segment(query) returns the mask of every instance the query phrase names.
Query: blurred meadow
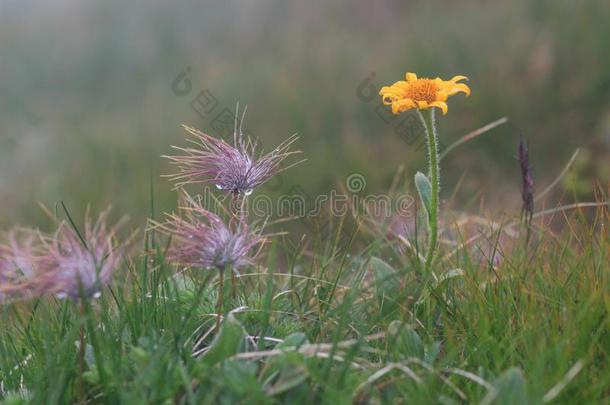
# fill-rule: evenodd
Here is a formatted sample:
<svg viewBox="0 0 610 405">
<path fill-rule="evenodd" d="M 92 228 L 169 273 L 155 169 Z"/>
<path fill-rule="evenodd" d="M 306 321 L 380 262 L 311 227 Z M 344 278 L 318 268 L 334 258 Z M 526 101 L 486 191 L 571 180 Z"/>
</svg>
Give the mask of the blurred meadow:
<svg viewBox="0 0 610 405">
<path fill-rule="evenodd" d="M 241 0 L 207 2 L 32 0 L 0 0 L 0 340 L 0 404 L 21 404 L 388 403 L 495 404 L 610 403 L 610 244 L 608 200 L 610 181 L 610 2 L 606 0 L 323 1 Z M 331 194 L 323 209 L 301 221 L 275 210 L 249 219 L 256 198 L 296 194 L 310 199 Z M 370 215 L 378 201 L 354 200 L 362 195 L 400 200 L 396 210 Z M 246 107 L 243 137 L 233 137 L 236 106 Z M 255 155 L 248 136 L 256 138 L 268 155 Z M 337 207 L 333 192 L 347 199 L 352 211 Z M 440 136 L 440 156 L 437 160 L 434 110 Z M 440 116 L 448 97 L 469 91 L 450 101 L 449 114 Z M 184 180 L 190 195 L 171 188 Z M 203 182 L 214 191 L 202 193 Z"/>
<path fill-rule="evenodd" d="M 62 200 L 79 216 L 90 203 L 95 211 L 112 204 L 117 214 L 126 214 L 137 224 L 142 224 L 149 213 L 151 180 L 159 212 L 175 207 L 176 195 L 162 175 L 171 169 L 159 156 L 169 152 L 169 145 L 184 145 L 183 123 L 217 136 L 226 136 L 213 120 L 223 110 L 231 114 L 237 102 L 248 107 L 245 125 L 268 149 L 295 132 L 301 137 L 297 144 L 308 161 L 264 188 L 268 194 L 287 192 L 295 185 L 314 196 L 344 183 L 349 174 L 358 173 L 366 178 L 368 192 L 386 191 L 399 164 L 405 164 L 408 173 L 425 166 L 425 153 L 406 143 L 394 124 L 383 121 L 377 88 L 402 76 L 406 70 L 444 77 L 460 72 L 469 76 L 472 95 L 467 102 L 453 103 L 452 112 L 439 121 L 442 144 L 447 145 L 467 133 L 506 115 L 510 122 L 452 152 L 443 163 L 444 188 L 448 194 L 461 182 L 455 198 L 460 206 L 484 198 L 485 208 L 495 212 L 518 209 L 520 203 L 518 166 L 514 154 L 520 135 L 529 140 L 535 183 L 541 187 L 556 177 L 577 147 L 582 149 L 570 173 L 550 197 L 567 201 L 592 198 L 596 184 L 607 188 L 610 177 L 610 3 L 604 0 L 495 1 L 324 1 L 292 2 L 280 0 L 207 2 L 120 1 L 84 2 L 65 0 L 53 2 L 0 0 L 0 202 L 0 223 L 6 226 L 15 223 L 48 226 L 38 202 L 52 208 Z M 210 114 L 195 111 L 190 103 L 202 94 L 216 100 L 217 108 Z M 185 71 L 190 87 L 177 92 L 171 83 Z"/>
</svg>

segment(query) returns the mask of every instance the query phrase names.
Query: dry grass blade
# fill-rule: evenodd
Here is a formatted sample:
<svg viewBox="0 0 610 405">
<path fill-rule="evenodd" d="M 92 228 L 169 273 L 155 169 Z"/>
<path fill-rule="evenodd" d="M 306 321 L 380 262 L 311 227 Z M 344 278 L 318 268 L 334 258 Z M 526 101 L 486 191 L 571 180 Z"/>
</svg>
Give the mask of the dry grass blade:
<svg viewBox="0 0 610 405">
<path fill-rule="evenodd" d="M 535 202 L 543 198 L 547 194 L 558 184 L 568 171 L 574 162 L 579 153 L 579 149 L 576 149 L 572 156 L 557 178 L 548 186 L 540 193 L 534 198 L 534 202 Z"/>
<path fill-rule="evenodd" d="M 479 376 L 471 372 L 457 368 L 450 368 L 445 370 L 443 370 L 449 373 L 461 376 L 466 378 L 484 387 L 489 390 L 493 389 L 493 385 L 488 382 Z"/>
<path fill-rule="evenodd" d="M 339 284 L 329 281 L 313 277 L 304 276 L 304 275 L 285 273 L 274 273 L 259 272 L 255 273 L 246 273 L 237 275 L 238 278 L 269 276 L 286 277 L 304 280 L 305 281 L 313 281 L 317 283 L 336 286 L 336 288 L 347 289 L 352 289 L 352 287 Z"/>
<path fill-rule="evenodd" d="M 610 206 L 610 201 L 603 202 L 593 202 L 575 203 L 557 207 L 550 209 L 537 212 L 532 217 L 533 219 L 553 214 L 558 212 L 562 212 L 574 209 L 585 208 L 598 208 Z M 483 237 L 491 237 L 490 233 L 485 234 L 481 233 L 470 238 L 448 253 L 441 259 L 441 263 L 448 260 L 460 251 L 471 244 Z M 515 220 L 505 225 L 504 228 L 508 230 L 512 227 L 517 225 L 521 221 Z M 497 230 L 492 227 L 492 234 Z"/>
<path fill-rule="evenodd" d="M 368 335 L 360 339 L 350 339 L 339 342 L 335 344 L 328 343 L 312 344 L 308 344 L 298 347 L 287 347 L 280 349 L 276 349 L 261 351 L 256 351 L 236 354 L 232 359 L 253 359 L 269 357 L 280 355 L 288 351 L 295 351 L 305 355 L 317 355 L 317 353 L 326 353 L 334 348 L 343 349 L 348 348 L 362 341 L 369 342 L 385 338 L 386 334 L 384 333 L 375 333 L 377 334 Z"/>
<path fill-rule="evenodd" d="M 405 365 L 398 363 L 391 363 L 378 370 L 370 376 L 355 389 L 355 397 L 362 390 L 366 387 L 374 383 L 386 375 L 390 372 L 394 370 L 399 370 L 415 381 L 418 384 L 423 384 L 423 381 L 421 379 L 412 369 Z"/>
<path fill-rule="evenodd" d="M 561 380 L 544 395 L 543 400 L 545 403 L 553 401 L 561 392 L 580 372 L 584 367 L 584 360 L 580 360 L 575 363 Z"/>
<path fill-rule="evenodd" d="M 417 255 L 418 259 L 422 262 L 424 262 L 425 258 L 418 252 L 415 246 L 407 239 L 402 235 L 398 235 L 398 237 L 399 241 L 405 245 L 407 249 L 408 249 Z"/>
<path fill-rule="evenodd" d="M 471 140 L 509 121 L 507 117 L 502 117 L 470 133 L 465 135 L 449 146 L 439 155 L 439 160 L 441 160 L 451 151 L 462 144 Z"/>
</svg>

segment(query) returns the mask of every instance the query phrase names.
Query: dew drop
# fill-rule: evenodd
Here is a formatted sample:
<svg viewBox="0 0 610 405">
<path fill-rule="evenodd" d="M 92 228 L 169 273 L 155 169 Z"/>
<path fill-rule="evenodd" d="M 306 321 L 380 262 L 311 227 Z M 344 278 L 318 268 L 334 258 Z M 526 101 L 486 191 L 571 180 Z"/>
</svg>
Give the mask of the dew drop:
<svg viewBox="0 0 610 405">
<path fill-rule="evenodd" d="M 247 196 L 251 195 L 253 193 L 253 189 L 248 189 L 244 191 L 244 195 Z"/>
<path fill-rule="evenodd" d="M 222 190 L 224 189 L 222 185 L 218 184 L 215 185 L 217 189 Z"/>
</svg>

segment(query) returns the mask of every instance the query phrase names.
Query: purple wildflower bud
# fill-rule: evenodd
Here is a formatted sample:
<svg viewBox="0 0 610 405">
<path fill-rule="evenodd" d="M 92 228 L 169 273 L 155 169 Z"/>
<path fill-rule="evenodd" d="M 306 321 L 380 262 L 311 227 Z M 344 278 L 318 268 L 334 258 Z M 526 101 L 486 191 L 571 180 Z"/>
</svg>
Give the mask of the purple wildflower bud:
<svg viewBox="0 0 610 405">
<path fill-rule="evenodd" d="M 187 196 L 187 204 L 181 208 L 184 213 L 184 218 L 173 214 L 167 214 L 168 219 L 165 223 L 157 225 L 160 230 L 172 238 L 172 243 L 167 253 L 168 259 L 178 265 L 208 268 L 214 267 L 222 270 L 229 266 L 235 269 L 252 263 L 256 253 L 250 256 L 249 252 L 256 246 L 260 245 L 265 241 L 265 237 L 257 233 L 251 231 L 246 223 L 240 223 L 236 230 L 232 231 L 221 218 L 202 207 L 200 203 Z"/>
<path fill-rule="evenodd" d="M 4 298 L 24 298 L 52 294 L 59 298 L 69 298 L 94 297 L 99 295 L 102 286 L 109 283 L 112 275 L 119 266 L 125 244 L 115 244 L 115 233 L 120 223 L 111 228 L 106 225 L 108 210 L 100 215 L 94 224 L 88 215 L 85 221 L 84 234 L 81 235 L 63 221 L 53 235 L 45 235 L 36 230 L 16 228 L 8 233 L 8 243 L 0 246 L 0 300 Z"/>
<path fill-rule="evenodd" d="M 6 299 L 24 298 L 31 295 L 30 288 L 30 282 L 36 273 L 36 259 L 40 253 L 40 242 L 39 233 L 33 229 L 19 228 L 15 228 L 7 233 L 7 244 L 0 244 L 0 302 Z"/>
<path fill-rule="evenodd" d="M 179 173 L 167 176 L 179 187 L 188 184 L 213 184 L 219 189 L 235 194 L 242 194 L 249 195 L 254 188 L 261 185 L 278 173 L 301 162 L 298 162 L 282 169 L 279 164 L 290 155 L 301 153 L 297 151 L 288 151 L 297 138 L 295 134 L 282 143 L 269 153 L 265 154 L 257 150 L 257 144 L 248 137 L 244 137 L 240 123 L 239 128 L 235 120 L 234 145 L 230 145 L 223 140 L 212 137 L 196 129 L 187 126 L 183 126 L 186 131 L 195 136 L 196 140 L 188 140 L 197 146 L 193 148 L 171 147 L 184 153 L 184 155 L 176 156 L 163 156 L 179 167 Z"/>
<path fill-rule="evenodd" d="M 65 223 L 61 223 L 53 236 L 42 237 L 42 242 L 44 249 L 44 255 L 38 259 L 39 270 L 36 282 L 36 286 L 42 294 L 54 294 L 59 298 L 80 298 L 83 293 L 87 297 L 95 297 L 99 296 L 101 288 L 110 282 L 113 274 L 118 268 L 121 262 L 125 245 L 116 243 L 115 235 L 120 223 L 109 228 L 106 222 L 109 210 L 105 210 L 94 223 L 88 215 L 85 221 L 84 234 L 80 235 L 72 227 Z"/>
<path fill-rule="evenodd" d="M 533 215 L 534 209 L 534 201 L 533 197 L 534 189 L 534 182 L 529 161 L 529 151 L 527 145 L 521 137 L 518 147 L 518 156 L 517 156 L 520 166 L 522 181 L 521 192 L 523 204 L 522 207 L 522 213 L 525 217 L 526 222 L 529 223 Z"/>
</svg>

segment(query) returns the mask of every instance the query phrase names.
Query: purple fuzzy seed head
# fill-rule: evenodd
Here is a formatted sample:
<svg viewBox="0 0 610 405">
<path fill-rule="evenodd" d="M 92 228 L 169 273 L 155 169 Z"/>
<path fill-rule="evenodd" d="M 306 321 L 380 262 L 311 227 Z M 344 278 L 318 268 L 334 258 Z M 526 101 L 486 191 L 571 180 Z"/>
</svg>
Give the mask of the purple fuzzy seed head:
<svg viewBox="0 0 610 405">
<path fill-rule="evenodd" d="M 184 154 L 176 156 L 165 156 L 170 162 L 178 167 L 178 173 L 167 176 L 179 187 L 189 184 L 209 184 L 214 185 L 219 189 L 235 194 L 250 194 L 253 189 L 261 185 L 278 173 L 288 168 L 281 168 L 280 164 L 289 156 L 301 152 L 288 150 L 298 138 L 293 136 L 284 141 L 269 153 L 265 154 L 258 150 L 256 143 L 242 134 L 241 123 L 238 127 L 236 118 L 234 138 L 234 145 L 229 144 L 223 140 L 212 137 L 196 129 L 187 126 L 183 128 L 189 133 L 194 136 L 195 140 L 188 140 L 196 146 L 185 148 L 172 146 Z"/>
<path fill-rule="evenodd" d="M 6 244 L 0 244 L 0 302 L 6 299 L 15 299 L 27 297 L 31 295 L 30 286 L 32 278 L 36 273 L 36 259 L 40 254 L 40 235 L 35 229 L 19 228 L 14 228 L 6 234 Z"/>
<path fill-rule="evenodd" d="M 120 223 L 108 228 L 107 221 L 109 210 L 105 210 L 94 223 L 88 215 L 85 220 L 84 233 L 80 235 L 70 226 L 62 222 L 53 236 L 43 237 L 42 242 L 44 249 L 44 255 L 38 258 L 39 272 L 37 283 L 38 290 L 44 294 L 53 294 L 60 298 L 80 298 L 83 294 L 87 297 L 97 297 L 100 293 L 102 287 L 110 282 L 113 274 L 118 268 L 122 260 L 124 245 L 117 243 L 115 235 Z"/>
<path fill-rule="evenodd" d="M 185 266 L 208 268 L 217 268 L 221 270 L 229 266 L 236 269 L 253 263 L 255 254 L 251 255 L 250 251 L 255 247 L 261 245 L 265 240 L 264 236 L 250 230 L 246 223 L 240 223 L 236 230 L 232 231 L 221 218 L 202 207 L 200 203 L 187 196 L 187 204 L 180 208 L 185 213 L 182 217 L 172 214 L 168 214 L 168 220 L 164 223 L 159 225 L 159 229 L 172 238 L 172 243 L 167 253 L 169 260 L 174 263 Z"/>
<path fill-rule="evenodd" d="M 109 229 L 106 223 L 107 210 L 93 224 L 90 218 L 86 218 L 83 242 L 71 227 L 64 223 L 60 225 L 54 237 L 46 240 L 47 254 L 43 261 L 43 266 L 47 268 L 47 274 L 52 275 L 49 286 L 58 297 L 79 298 L 82 290 L 87 297 L 98 296 L 101 288 L 109 282 L 113 272 L 119 267 L 122 249 L 113 243 L 115 229 Z"/>
<path fill-rule="evenodd" d="M 50 235 L 43 235 L 40 231 L 16 228 L 8 234 L 8 243 L 0 246 L 0 297 L 23 298 L 46 295 L 54 295 L 59 298 L 68 298 L 95 297 L 100 293 L 101 287 L 109 283 L 112 275 L 121 262 L 124 245 L 115 243 L 115 233 L 120 224 L 109 228 L 106 223 L 108 210 L 101 214 L 95 222 L 87 215 L 83 233 L 79 235 L 73 228 L 64 222 L 60 223 L 56 232 Z"/>
</svg>

